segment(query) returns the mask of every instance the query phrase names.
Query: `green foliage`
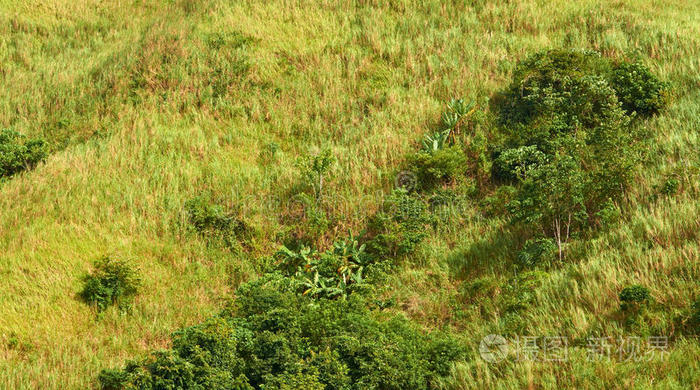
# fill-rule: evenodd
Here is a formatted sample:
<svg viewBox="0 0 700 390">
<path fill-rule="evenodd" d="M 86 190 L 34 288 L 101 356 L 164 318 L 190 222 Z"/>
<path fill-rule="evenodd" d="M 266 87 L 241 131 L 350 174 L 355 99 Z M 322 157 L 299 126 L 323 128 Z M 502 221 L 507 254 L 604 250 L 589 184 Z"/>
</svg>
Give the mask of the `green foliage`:
<svg viewBox="0 0 700 390">
<path fill-rule="evenodd" d="M 573 232 L 596 220 L 612 217 L 610 203 L 618 200 L 630 185 L 636 167 L 640 160 L 640 149 L 638 145 L 644 138 L 620 103 L 618 94 L 625 90 L 624 102 L 639 101 L 638 93 L 658 95 L 661 87 L 657 79 L 639 65 L 620 65 L 616 67 L 607 59 L 594 52 L 577 50 L 553 50 L 535 54 L 519 64 L 508 87 L 492 100 L 505 141 L 493 164 L 493 177 L 516 183 L 518 190 L 517 198 L 508 206 L 515 220 L 533 225 L 553 236 L 558 246 L 560 258 L 564 255 L 564 247 Z M 594 215 L 602 218 L 590 219 Z"/>
<path fill-rule="evenodd" d="M 619 295 L 619 298 L 621 302 L 621 308 L 623 311 L 638 307 L 650 301 L 651 297 L 649 289 L 641 285 L 633 285 L 623 288 Z"/>
<path fill-rule="evenodd" d="M 8 129 L 0 130 L 0 178 L 8 177 L 24 170 L 33 168 L 34 166 L 45 159 L 47 155 L 47 146 L 44 140 L 40 139 L 28 139 L 20 133 Z"/>
<path fill-rule="evenodd" d="M 700 335 L 700 297 L 697 297 L 690 307 L 690 315 L 689 322 L 691 327 L 691 331 L 693 334 Z"/>
<path fill-rule="evenodd" d="M 472 101 L 467 102 L 463 99 L 452 99 L 447 105 L 447 109 L 442 115 L 442 124 L 445 129 L 452 131 L 459 132 L 461 123 L 475 107 L 476 103 Z"/>
<path fill-rule="evenodd" d="M 321 235 L 325 234 L 331 224 L 331 221 L 323 207 L 317 200 L 306 194 L 303 193 L 296 196 L 294 200 L 298 200 L 303 208 L 303 215 L 302 222 L 305 233 L 305 238 L 309 239 L 321 236 Z"/>
<path fill-rule="evenodd" d="M 555 239 L 559 252 L 559 259 L 563 259 L 563 246 L 568 242 L 572 228 L 585 216 L 584 193 L 584 172 L 574 159 L 566 155 L 556 155 L 554 159 L 527 171 L 527 177 L 521 186 L 517 197 L 508 206 L 515 219 L 524 222 L 541 226 L 543 230 L 549 232 Z"/>
<path fill-rule="evenodd" d="M 678 179 L 671 177 L 666 180 L 660 188 L 659 191 L 663 194 L 668 196 L 676 194 L 678 192 L 679 186 L 680 184 Z"/>
<path fill-rule="evenodd" d="M 368 267 L 372 271 L 373 259 L 365 251 L 365 245 L 361 245 L 354 238 L 350 237 L 348 239 L 335 242 L 332 249 L 323 253 L 319 253 L 307 247 L 303 247 L 297 252 L 283 246 L 277 253 L 278 269 L 287 276 L 292 278 L 297 288 L 297 292 L 315 298 L 338 299 L 344 299 L 354 292 L 364 291 L 368 287 L 364 275 Z"/>
<path fill-rule="evenodd" d="M 554 253 L 556 252 L 557 248 L 556 244 L 550 239 L 544 238 L 538 238 L 536 239 L 532 239 L 527 241 L 520 252 L 518 254 L 516 259 L 518 264 L 522 267 L 527 269 L 536 267 L 539 265 L 549 263 L 554 259 Z"/>
<path fill-rule="evenodd" d="M 499 154 L 494 160 L 493 171 L 495 177 L 502 180 L 513 181 L 524 181 L 527 177 L 528 171 L 544 163 L 546 159 L 546 155 L 538 150 L 536 145 L 531 145 L 508 149 Z"/>
<path fill-rule="evenodd" d="M 304 156 L 297 161 L 297 165 L 301 173 L 303 180 L 313 188 L 317 200 L 322 196 L 324 183 L 326 177 L 330 172 L 332 166 L 336 160 L 330 149 L 323 149 L 319 154 Z"/>
<path fill-rule="evenodd" d="M 516 313 L 527 310 L 536 303 L 535 296 L 535 290 L 541 286 L 544 278 L 546 277 L 546 273 L 538 271 L 529 271 L 518 274 L 509 280 L 502 287 L 502 294 L 500 297 L 500 305 L 504 312 Z"/>
<path fill-rule="evenodd" d="M 393 258 L 411 253 L 415 248 L 426 236 L 426 229 L 431 221 L 424 201 L 416 195 L 412 195 L 401 189 L 396 189 L 385 201 L 381 210 L 369 218 L 368 224 L 362 238 L 366 245 L 367 252 L 376 259 Z"/>
<path fill-rule="evenodd" d="M 422 143 L 422 152 L 428 153 L 428 154 L 436 152 L 444 148 L 449 145 L 449 138 L 451 134 L 451 129 L 447 128 L 449 129 L 441 131 L 435 133 L 431 135 L 429 134 L 424 136 Z"/>
<path fill-rule="evenodd" d="M 601 227 L 608 228 L 612 226 L 620 220 L 622 214 L 620 208 L 610 199 L 602 205 L 596 215 L 597 218 Z"/>
<path fill-rule="evenodd" d="M 132 265 L 124 260 L 114 259 L 110 257 L 103 257 L 95 262 L 93 272 L 87 275 L 83 279 L 83 287 L 79 295 L 88 304 L 95 305 L 100 312 L 104 310 L 109 306 L 116 304 L 120 309 L 128 309 L 132 299 L 138 292 L 141 285 L 141 280 L 137 269 Z"/>
<path fill-rule="evenodd" d="M 251 228 L 242 220 L 238 218 L 232 213 L 226 212 L 221 205 L 215 204 L 202 195 L 185 202 L 184 208 L 189 222 L 193 229 L 200 235 L 208 240 L 222 240 L 227 247 L 232 248 L 237 247 L 239 241 L 250 238 Z"/>
<path fill-rule="evenodd" d="M 635 112 L 640 115 L 645 116 L 649 116 L 657 113 L 667 104 L 668 96 L 668 84 L 661 81 L 645 66 L 640 63 L 634 63 L 622 62 L 615 67 L 612 74 L 611 83 L 617 94 L 618 98 L 626 112 L 631 113 Z"/>
<path fill-rule="evenodd" d="M 278 274 L 270 274 L 255 281 L 242 285 L 236 293 L 238 297 L 232 306 L 219 316 L 212 318 L 203 324 L 184 329 L 174 334 L 172 350 L 156 353 L 140 362 L 127 364 L 123 370 L 103 372 L 99 381 L 114 388 L 141 388 L 282 389 L 429 389 L 439 378 L 448 374 L 453 362 L 463 355 L 463 350 L 453 339 L 441 334 L 425 334 L 402 317 L 382 316 L 367 309 L 366 302 L 358 298 L 345 300 L 315 300 L 296 293 L 290 280 Z"/>
<path fill-rule="evenodd" d="M 429 152 L 423 151 L 416 153 L 409 157 L 408 162 L 410 168 L 416 175 L 421 189 L 428 190 L 457 178 L 465 170 L 466 159 L 462 150 L 457 146 L 444 147 L 443 144 L 433 140 L 436 149 Z"/>
</svg>

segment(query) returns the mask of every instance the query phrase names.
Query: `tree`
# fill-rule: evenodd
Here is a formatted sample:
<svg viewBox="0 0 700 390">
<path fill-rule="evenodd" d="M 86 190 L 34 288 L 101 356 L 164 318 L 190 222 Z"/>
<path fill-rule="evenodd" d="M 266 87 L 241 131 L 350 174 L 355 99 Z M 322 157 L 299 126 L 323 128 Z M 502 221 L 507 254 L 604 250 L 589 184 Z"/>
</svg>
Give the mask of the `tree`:
<svg viewBox="0 0 700 390">
<path fill-rule="evenodd" d="M 572 230 L 572 226 L 585 218 L 584 191 L 584 171 L 574 158 L 565 154 L 557 154 L 549 161 L 531 167 L 527 172 L 516 199 L 508 205 L 516 220 L 522 221 L 533 224 L 540 225 L 545 235 L 551 234 L 556 241 L 560 261 L 564 257 L 564 246 L 569 240 Z"/>
</svg>

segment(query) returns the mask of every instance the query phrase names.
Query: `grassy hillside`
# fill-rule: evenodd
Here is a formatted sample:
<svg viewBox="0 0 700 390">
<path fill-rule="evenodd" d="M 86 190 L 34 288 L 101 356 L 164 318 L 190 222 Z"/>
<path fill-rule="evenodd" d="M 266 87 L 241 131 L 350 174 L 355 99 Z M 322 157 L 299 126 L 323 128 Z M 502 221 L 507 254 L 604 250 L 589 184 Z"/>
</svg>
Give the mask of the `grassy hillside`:
<svg viewBox="0 0 700 390">
<path fill-rule="evenodd" d="M 672 99 L 665 111 L 643 123 L 653 135 L 646 161 L 621 205 L 623 221 L 591 238 L 572 242 L 569 259 L 543 271 L 531 291 L 533 298 L 518 315 L 516 326 L 505 319 L 501 302 L 508 297 L 519 240 L 504 216 L 485 216 L 482 197 L 467 199 L 458 215 L 428 233 L 428 238 L 390 274 L 385 295 L 397 302 L 394 309 L 427 329 L 447 329 L 458 335 L 471 354 L 455 366 L 447 388 L 630 388 L 700 388 L 700 345 L 681 328 L 700 287 L 700 5 L 690 1 L 513 1 L 500 4 L 485 1 L 231 2 L 212 0 L 132 1 L 0 1 L 0 127 L 47 139 L 50 156 L 34 169 L 0 180 L 0 388 L 84 388 L 94 385 L 99 371 L 169 345 L 170 333 L 218 313 L 237 286 L 261 274 L 266 257 L 307 226 L 296 224 L 288 201 L 300 182 L 296 159 L 329 147 L 336 159 L 325 187 L 331 224 L 313 241 L 322 250 L 349 231 L 357 234 L 390 188 L 407 155 L 417 149 L 423 135 L 436 130 L 446 102 L 457 96 L 478 102 L 479 113 L 488 111 L 488 98 L 508 84 L 516 62 L 539 50 L 562 47 L 595 49 L 605 56 L 637 58 L 671 86 Z M 648 286 L 656 305 L 645 334 L 669 336 L 668 353 L 660 360 L 587 362 L 585 347 L 572 348 L 568 363 L 507 361 L 491 365 L 478 357 L 479 342 L 486 334 L 560 336 L 582 341 L 594 333 L 620 337 L 635 335 L 620 315 L 618 293 L 632 283 Z M 128 259 L 140 267 L 144 286 L 128 314 L 112 308 L 99 315 L 77 298 L 83 277 L 103 254 Z M 184 202 L 203 194 L 245 218 L 255 233 L 242 251 L 211 244 L 187 228 Z M 670 177 L 679 181 L 674 195 L 659 190 Z"/>
</svg>

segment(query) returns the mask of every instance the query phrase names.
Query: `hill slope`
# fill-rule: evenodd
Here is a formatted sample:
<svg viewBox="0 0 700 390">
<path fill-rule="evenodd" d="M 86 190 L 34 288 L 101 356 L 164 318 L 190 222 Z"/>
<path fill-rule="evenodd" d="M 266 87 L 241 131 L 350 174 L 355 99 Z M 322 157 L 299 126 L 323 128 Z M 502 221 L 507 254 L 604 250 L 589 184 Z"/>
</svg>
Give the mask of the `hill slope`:
<svg viewBox="0 0 700 390">
<path fill-rule="evenodd" d="M 498 303 L 511 279 L 517 241 L 510 238 L 505 218 L 486 218 L 476 198 L 448 226 L 431 231 L 426 241 L 398 267 L 388 282 L 397 309 L 428 329 L 447 328 L 462 336 L 474 359 L 456 365 L 450 386 L 465 389 L 481 384 L 503 388 L 574 386 L 655 386 L 683 388 L 700 386 L 698 341 L 681 336 L 678 323 L 698 294 L 700 230 L 700 40 L 700 7 L 692 2 L 553 2 L 520 1 L 499 5 L 482 2 L 299 2 L 162 1 L 158 2 L 54 2 L 0 2 L 0 51 L 4 89 L 0 97 L 0 126 L 48 140 L 51 153 L 44 164 L 0 182 L 0 388 L 83 388 L 93 384 L 99 371 L 169 344 L 169 333 L 215 314 L 238 285 L 260 273 L 260 258 L 271 254 L 297 228 L 286 223 L 286 201 L 297 182 L 296 157 L 329 147 L 337 160 L 325 191 L 334 196 L 329 211 L 337 220 L 314 243 L 323 248 L 348 231 L 359 233 L 365 216 L 381 202 L 375 194 L 389 190 L 405 156 L 415 149 L 423 134 L 434 129 L 446 102 L 455 97 L 477 100 L 485 111 L 487 98 L 507 84 L 516 63 L 533 52 L 553 47 L 579 47 L 597 50 L 607 56 L 636 56 L 671 86 L 674 96 L 669 108 L 647 123 L 657 142 L 626 200 L 624 222 L 572 249 L 572 261 L 548 270 L 534 292 L 535 302 L 521 313 L 517 335 L 564 335 L 573 340 L 599 332 L 621 337 L 629 334 L 618 314 L 620 289 L 630 284 L 644 284 L 662 307 L 652 325 L 671 339 L 664 362 L 586 362 L 586 348 L 575 349 L 566 365 L 524 362 L 493 366 L 477 358 L 481 337 L 506 330 Z M 95 310 L 75 298 L 94 259 L 107 254 L 133 260 L 141 269 L 145 285 L 128 315 L 109 309 L 97 320 Z M 186 228 L 185 202 L 203 193 L 245 217 L 256 232 L 247 250 L 233 251 L 208 243 Z M 658 189 L 672 176 L 680 182 L 676 195 L 659 195 Z M 274 160 L 264 158 L 268 150 L 277 150 Z"/>
</svg>

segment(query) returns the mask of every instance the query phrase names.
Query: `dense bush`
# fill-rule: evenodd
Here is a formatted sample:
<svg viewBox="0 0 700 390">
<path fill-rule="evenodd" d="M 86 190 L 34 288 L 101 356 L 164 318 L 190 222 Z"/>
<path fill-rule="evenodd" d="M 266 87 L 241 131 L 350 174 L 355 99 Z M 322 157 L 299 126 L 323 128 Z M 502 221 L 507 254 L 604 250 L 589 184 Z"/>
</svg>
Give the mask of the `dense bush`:
<svg viewBox="0 0 700 390">
<path fill-rule="evenodd" d="M 366 272 L 373 270 L 374 261 L 365 251 L 365 245 L 361 245 L 351 237 L 346 240 L 342 240 L 335 242 L 332 249 L 322 253 L 317 252 L 307 247 L 295 252 L 283 246 L 276 256 L 279 260 L 278 269 L 286 276 L 292 278 L 296 291 L 301 294 L 316 298 L 336 299 L 341 298 L 346 298 L 352 293 L 364 290 L 367 286 L 365 279 Z"/>
<path fill-rule="evenodd" d="M 619 298 L 621 302 L 621 310 L 627 310 L 637 308 L 642 305 L 650 301 L 651 297 L 649 289 L 641 285 L 634 285 L 623 288 L 619 295 Z"/>
<path fill-rule="evenodd" d="M 132 265 L 125 261 L 108 257 L 103 257 L 95 262 L 93 272 L 87 275 L 83 279 L 83 287 L 79 295 L 87 303 L 96 306 L 99 312 L 105 310 L 108 306 L 116 304 L 120 309 L 128 309 L 131 301 L 138 291 L 141 284 L 141 280 L 137 269 Z"/>
<path fill-rule="evenodd" d="M 441 334 L 425 334 L 401 316 L 389 316 L 371 311 L 360 297 L 344 300 L 315 299 L 296 293 L 291 279 L 277 274 L 269 274 L 256 281 L 242 285 L 238 290 L 236 302 L 220 315 L 198 325 L 174 333 L 172 350 L 155 353 L 141 361 L 127 364 L 124 369 L 103 371 L 99 379 L 103 388 L 128 388 L 154 389 L 170 388 L 193 389 L 389 389 L 428 389 L 440 377 L 448 374 L 453 361 L 462 355 L 462 349 L 453 339 Z"/>
<path fill-rule="evenodd" d="M 689 322 L 690 330 L 692 334 L 700 335 L 700 296 L 690 305 L 690 313 Z"/>
<path fill-rule="evenodd" d="M 316 199 L 318 199 L 322 196 L 324 184 L 331 172 L 331 168 L 335 162 L 335 158 L 330 150 L 331 149 L 323 149 L 320 153 L 313 155 L 307 155 L 298 159 L 297 166 L 300 172 L 303 184 L 313 188 Z"/>
<path fill-rule="evenodd" d="M 518 254 L 516 260 L 519 265 L 524 268 L 533 268 L 539 265 L 551 262 L 554 258 L 554 254 L 557 249 L 557 247 L 551 239 L 541 238 L 537 239 L 532 239 L 527 241 L 520 252 Z"/>
<path fill-rule="evenodd" d="M 508 207 L 515 220 L 530 224 L 554 237 L 562 258 L 565 245 L 574 231 L 590 223 L 591 219 L 610 203 L 619 199 L 630 184 L 640 157 L 639 142 L 645 139 L 623 107 L 626 103 L 646 113 L 658 110 L 664 102 L 661 98 L 663 86 L 647 69 L 638 64 L 621 64 L 616 66 L 609 60 L 594 52 L 575 50 L 554 50 L 535 54 L 517 66 L 510 85 L 492 100 L 505 141 L 500 147 L 493 165 L 493 177 L 517 184 L 518 194 Z"/>
<path fill-rule="evenodd" d="M 44 140 L 38 139 L 28 139 L 20 133 L 8 129 L 0 130 L 0 178 L 11 176 L 26 169 L 31 169 L 38 163 L 45 159 L 47 154 L 47 146 Z"/>
<path fill-rule="evenodd" d="M 466 159 L 462 150 L 457 146 L 451 146 L 443 147 L 436 143 L 436 149 L 429 152 L 421 151 L 412 155 L 408 160 L 410 169 L 417 175 L 420 188 L 426 190 L 432 189 L 437 185 L 447 182 L 456 178 L 464 169 L 466 163 Z"/>
<path fill-rule="evenodd" d="M 629 113 L 635 112 L 640 115 L 647 116 L 657 113 L 666 105 L 668 92 L 668 85 L 662 82 L 646 67 L 639 63 L 634 63 L 622 62 L 613 69 L 613 74 L 611 80 L 611 84 L 615 90 L 623 108 Z"/>
</svg>

